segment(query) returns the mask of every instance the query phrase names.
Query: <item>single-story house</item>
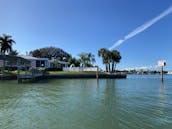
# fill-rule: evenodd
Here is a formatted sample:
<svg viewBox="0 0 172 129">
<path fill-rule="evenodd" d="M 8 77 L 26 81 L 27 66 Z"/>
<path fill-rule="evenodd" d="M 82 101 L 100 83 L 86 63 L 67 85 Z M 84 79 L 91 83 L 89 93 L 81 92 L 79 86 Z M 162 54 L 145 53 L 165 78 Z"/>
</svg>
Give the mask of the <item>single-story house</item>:
<svg viewBox="0 0 172 129">
<path fill-rule="evenodd" d="M 61 68 L 68 67 L 70 63 L 68 62 L 61 61 L 57 60 L 50 60 L 47 58 L 38 58 L 30 56 L 22 55 L 17 56 L 13 56 L 5 55 L 6 56 L 0 55 L 0 67 L 4 66 L 11 67 L 17 67 L 17 59 L 20 63 L 20 67 L 25 67 L 40 68 Z"/>
<path fill-rule="evenodd" d="M 30 56 L 20 55 L 22 56 L 18 56 L 26 60 L 30 61 L 30 66 L 34 68 L 44 67 L 45 68 L 49 68 L 50 67 L 50 63 L 48 58 L 38 58 Z"/>
</svg>

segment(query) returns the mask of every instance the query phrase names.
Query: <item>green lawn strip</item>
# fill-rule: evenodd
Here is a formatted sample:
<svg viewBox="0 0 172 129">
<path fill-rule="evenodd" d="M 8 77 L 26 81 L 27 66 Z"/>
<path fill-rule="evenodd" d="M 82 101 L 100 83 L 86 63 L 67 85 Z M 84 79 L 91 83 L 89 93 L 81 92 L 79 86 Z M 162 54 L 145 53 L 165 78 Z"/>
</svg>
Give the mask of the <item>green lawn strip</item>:
<svg viewBox="0 0 172 129">
<path fill-rule="evenodd" d="M 65 72 L 67 71 L 48 71 L 48 74 L 51 75 L 96 75 L 98 73 L 95 72 L 81 72 L 69 71 Z M 5 71 L 4 74 L 18 75 L 17 74 L 19 73 L 16 71 Z M 30 72 L 20 71 L 20 75 L 31 74 Z M 100 74 L 107 74 L 104 72 L 98 72 L 99 75 Z"/>
<path fill-rule="evenodd" d="M 4 75 L 5 74 L 17 75 L 19 73 L 16 71 L 4 71 Z M 27 74 L 32 74 L 30 72 L 20 71 L 19 75 L 20 74 L 22 75 Z"/>
</svg>

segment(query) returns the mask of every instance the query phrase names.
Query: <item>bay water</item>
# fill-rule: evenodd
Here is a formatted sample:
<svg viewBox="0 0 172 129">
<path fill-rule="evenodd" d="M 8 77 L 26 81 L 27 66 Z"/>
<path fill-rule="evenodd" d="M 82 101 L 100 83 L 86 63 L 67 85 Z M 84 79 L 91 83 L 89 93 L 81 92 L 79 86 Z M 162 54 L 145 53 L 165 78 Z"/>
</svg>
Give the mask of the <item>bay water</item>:
<svg viewBox="0 0 172 129">
<path fill-rule="evenodd" d="M 0 81 L 0 129 L 172 129 L 172 75 L 166 75 L 162 83 L 159 75 L 128 75 L 127 79 L 65 79 L 43 80 L 36 83 L 29 83 L 17 84 L 16 80 L 8 81 Z"/>
</svg>

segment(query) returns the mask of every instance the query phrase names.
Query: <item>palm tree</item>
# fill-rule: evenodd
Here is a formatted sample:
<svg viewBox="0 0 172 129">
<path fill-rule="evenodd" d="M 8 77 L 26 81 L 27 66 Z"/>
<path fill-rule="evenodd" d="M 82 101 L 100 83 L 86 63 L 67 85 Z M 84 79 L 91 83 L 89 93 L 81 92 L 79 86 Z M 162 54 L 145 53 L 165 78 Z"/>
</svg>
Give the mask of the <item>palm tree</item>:
<svg viewBox="0 0 172 129">
<path fill-rule="evenodd" d="M 87 54 L 88 58 L 88 63 L 92 64 L 91 65 L 97 61 L 95 61 L 95 57 L 91 52 Z"/>
<path fill-rule="evenodd" d="M 77 55 L 81 58 L 80 59 L 79 58 L 80 62 L 82 65 L 82 66 L 86 67 L 84 66 L 91 67 L 92 65 L 95 61 L 95 56 L 91 53 L 85 53 L 83 52 Z"/>
<path fill-rule="evenodd" d="M 119 51 L 115 50 L 112 50 L 111 53 L 111 59 L 112 67 L 112 71 L 113 73 L 116 67 L 116 64 L 120 62 L 121 58 L 122 58 Z"/>
<path fill-rule="evenodd" d="M 109 50 L 105 48 L 101 48 L 98 52 L 98 53 L 99 58 L 101 55 L 103 64 L 105 64 L 106 68 L 106 72 L 109 72 L 110 68 L 109 70 L 110 65 L 109 67 L 110 63 L 110 56 L 109 58 L 110 54 Z"/>
<path fill-rule="evenodd" d="M 2 73 L 4 73 L 5 67 L 5 53 L 7 52 L 8 53 L 12 51 L 12 44 L 16 42 L 12 39 L 11 38 L 13 37 L 5 34 L 2 34 L 4 35 L 0 36 L 0 55 L 3 55 L 4 57 L 3 66 Z"/>
<path fill-rule="evenodd" d="M 81 53 L 78 54 L 78 55 L 80 59 L 79 58 L 81 65 L 82 63 L 83 68 L 86 64 L 87 58 L 87 54 L 83 52 Z"/>
<path fill-rule="evenodd" d="M 111 56 L 111 51 L 109 50 L 108 49 L 106 53 L 108 64 L 108 72 L 111 72 L 111 67 L 110 67 L 112 55 Z"/>
<path fill-rule="evenodd" d="M 71 66 L 72 64 L 76 67 L 79 67 L 80 65 L 80 61 L 78 59 L 71 57 L 67 58 L 66 61 L 70 63 Z"/>
<path fill-rule="evenodd" d="M 20 53 L 16 50 L 12 50 L 9 54 L 9 55 L 14 56 L 18 55 Z"/>
<path fill-rule="evenodd" d="M 120 62 L 121 57 L 120 53 L 116 50 L 113 50 L 111 51 L 105 48 L 101 48 L 98 52 L 98 56 L 100 57 L 101 55 L 103 63 L 104 64 L 106 65 L 106 71 L 108 72 L 112 71 L 113 72 L 115 70 L 116 64 Z M 112 63 L 112 67 L 111 69 L 111 65 Z"/>
<path fill-rule="evenodd" d="M 0 50 L 1 54 L 5 55 L 6 51 L 8 53 L 12 51 L 12 47 L 13 43 L 14 43 L 16 42 L 12 39 L 11 38 L 13 37 L 5 34 L 3 34 L 0 38 Z"/>
</svg>

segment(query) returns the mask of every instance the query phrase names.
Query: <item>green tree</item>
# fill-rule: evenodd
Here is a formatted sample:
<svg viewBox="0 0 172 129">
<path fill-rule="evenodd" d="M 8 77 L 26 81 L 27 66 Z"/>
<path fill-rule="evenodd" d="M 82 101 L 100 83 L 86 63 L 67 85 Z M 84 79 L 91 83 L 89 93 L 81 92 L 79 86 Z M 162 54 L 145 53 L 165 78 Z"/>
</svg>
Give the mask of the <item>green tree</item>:
<svg viewBox="0 0 172 129">
<path fill-rule="evenodd" d="M 111 51 L 105 48 L 100 48 L 102 49 L 98 50 L 98 56 L 103 58 L 102 59 L 103 64 L 107 65 L 106 66 L 106 72 L 114 72 L 115 68 L 116 68 L 116 64 L 120 62 L 121 58 L 120 52 L 116 50 L 113 50 Z M 112 67 L 111 65 L 112 63 Z"/>
<path fill-rule="evenodd" d="M 9 52 L 9 55 L 15 56 L 19 54 L 20 53 L 16 50 L 11 50 L 11 52 Z"/>
<path fill-rule="evenodd" d="M 0 50 L 1 54 L 6 55 L 4 54 L 8 53 L 12 51 L 12 46 L 14 42 L 15 44 L 15 42 L 12 38 L 12 36 L 4 34 L 1 36 L 0 37 Z"/>
<path fill-rule="evenodd" d="M 116 64 L 120 62 L 121 58 L 122 58 L 119 51 L 115 50 L 112 50 L 111 53 L 111 59 L 112 67 L 112 71 L 113 73 L 116 67 Z"/>
<path fill-rule="evenodd" d="M 42 48 L 31 51 L 30 54 L 31 55 L 35 57 L 42 58 L 50 58 L 48 59 L 54 58 L 62 61 L 63 60 L 65 59 L 63 58 L 67 58 L 72 56 L 63 50 L 59 48 L 55 47 L 44 47 L 46 48 Z"/>
<path fill-rule="evenodd" d="M 96 62 L 95 57 L 91 52 L 87 54 L 88 58 L 88 63 L 92 65 L 94 65 L 92 64 Z"/>
<path fill-rule="evenodd" d="M 0 54 L 4 56 L 3 66 L 2 69 L 2 73 L 4 73 L 5 67 L 6 57 L 5 59 L 6 55 L 5 57 L 6 52 L 7 54 L 11 52 L 12 50 L 12 46 L 14 42 L 15 44 L 15 42 L 12 38 L 12 36 L 4 34 L 1 36 L 0 37 Z"/>
<path fill-rule="evenodd" d="M 105 48 L 100 48 L 102 49 L 98 50 L 98 56 L 103 58 L 102 59 L 103 64 L 105 64 L 106 68 L 106 72 L 109 72 L 110 68 L 109 70 L 110 64 L 110 54 L 109 50 Z"/>
<path fill-rule="evenodd" d="M 40 50 L 38 49 L 35 50 L 30 52 L 30 55 L 34 56 L 32 57 L 36 57 L 40 58 L 42 56 Z"/>
<path fill-rule="evenodd" d="M 83 52 L 78 54 L 80 62 L 83 67 L 85 67 L 87 60 L 87 54 Z"/>
<path fill-rule="evenodd" d="M 78 59 L 70 57 L 70 59 L 69 57 L 66 61 L 70 63 L 71 66 L 72 64 L 76 67 L 79 67 L 80 65 L 80 61 Z"/>
<path fill-rule="evenodd" d="M 82 64 L 83 67 L 92 67 L 94 62 L 95 62 L 95 58 L 93 54 L 91 53 L 85 53 L 83 52 L 77 55 L 81 58 L 79 59 L 81 64 Z"/>
</svg>

